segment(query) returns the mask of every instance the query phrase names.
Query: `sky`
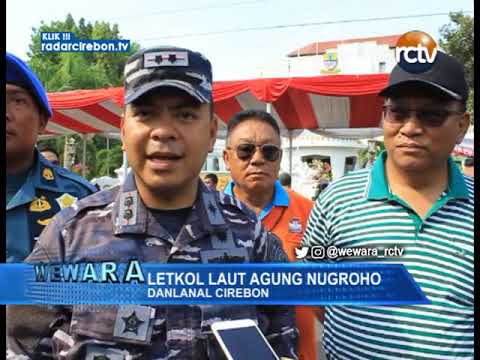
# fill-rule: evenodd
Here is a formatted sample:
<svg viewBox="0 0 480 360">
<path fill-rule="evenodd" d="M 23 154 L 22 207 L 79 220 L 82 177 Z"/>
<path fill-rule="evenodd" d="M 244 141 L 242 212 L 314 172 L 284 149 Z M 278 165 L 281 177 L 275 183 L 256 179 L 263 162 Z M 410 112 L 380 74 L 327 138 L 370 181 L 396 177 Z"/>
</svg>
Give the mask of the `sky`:
<svg viewBox="0 0 480 360">
<path fill-rule="evenodd" d="M 82 0 L 78 1 L 58 0 L 31 1 L 21 0 L 6 0 L 6 42 L 7 50 L 26 60 L 32 29 L 39 26 L 41 22 L 63 21 L 69 12 L 77 22 L 82 16 L 87 22 L 104 21 L 118 24 L 122 37 L 138 43 L 143 47 L 159 45 L 172 45 L 189 48 L 201 52 L 212 62 L 214 81 L 255 78 L 259 75 L 261 67 L 285 58 L 286 54 L 312 42 L 400 34 L 413 30 L 422 30 L 438 41 L 440 28 L 449 22 L 449 15 L 423 16 L 429 14 L 438 14 L 461 11 L 473 16 L 473 0 L 405 0 L 390 2 L 383 0 L 344 1 L 304 0 L 186 0 L 182 1 L 152 0 L 121 1 L 115 0 Z M 245 30 L 260 27 L 273 27 L 265 30 Z"/>
</svg>

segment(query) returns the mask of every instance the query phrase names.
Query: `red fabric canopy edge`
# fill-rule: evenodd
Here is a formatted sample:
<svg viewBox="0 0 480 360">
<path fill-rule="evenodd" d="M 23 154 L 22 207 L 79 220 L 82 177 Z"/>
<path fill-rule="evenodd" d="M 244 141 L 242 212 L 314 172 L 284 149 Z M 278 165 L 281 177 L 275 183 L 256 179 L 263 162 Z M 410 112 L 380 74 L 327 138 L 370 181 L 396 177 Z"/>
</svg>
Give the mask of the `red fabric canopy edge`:
<svg viewBox="0 0 480 360">
<path fill-rule="evenodd" d="M 277 78 L 269 78 L 233 81 L 218 81 L 213 83 L 213 94 L 214 102 L 222 101 L 236 96 L 242 93 L 250 91 L 262 102 L 274 102 L 290 88 L 306 91 L 312 93 L 333 96 L 355 96 L 377 94 L 388 84 L 388 74 L 367 74 L 365 75 L 338 75 L 307 77 Z M 124 91 L 123 87 L 102 89 L 82 90 L 49 93 L 48 97 L 52 108 L 56 110 L 81 108 L 108 100 L 112 100 L 122 108 Z"/>
</svg>

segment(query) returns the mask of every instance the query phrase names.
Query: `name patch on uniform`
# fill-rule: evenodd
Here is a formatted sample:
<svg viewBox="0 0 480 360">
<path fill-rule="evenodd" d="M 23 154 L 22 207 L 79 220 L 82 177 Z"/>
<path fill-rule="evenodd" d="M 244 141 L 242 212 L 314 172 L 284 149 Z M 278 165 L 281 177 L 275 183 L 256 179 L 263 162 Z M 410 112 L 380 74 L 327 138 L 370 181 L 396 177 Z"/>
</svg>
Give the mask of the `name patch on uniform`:
<svg viewBox="0 0 480 360">
<path fill-rule="evenodd" d="M 92 345 L 87 345 L 86 350 L 85 359 L 88 360 L 124 360 L 129 353 L 125 351 L 118 349 Z"/>
<path fill-rule="evenodd" d="M 201 251 L 201 255 L 202 263 L 208 264 L 209 263 L 243 263 L 248 262 L 249 259 L 247 250 L 244 248 L 230 248 L 232 249 L 216 250 L 209 250 Z"/>
<path fill-rule="evenodd" d="M 288 225 L 288 231 L 292 233 L 301 233 L 302 231 L 302 226 L 301 222 L 299 218 L 291 218 Z"/>
</svg>

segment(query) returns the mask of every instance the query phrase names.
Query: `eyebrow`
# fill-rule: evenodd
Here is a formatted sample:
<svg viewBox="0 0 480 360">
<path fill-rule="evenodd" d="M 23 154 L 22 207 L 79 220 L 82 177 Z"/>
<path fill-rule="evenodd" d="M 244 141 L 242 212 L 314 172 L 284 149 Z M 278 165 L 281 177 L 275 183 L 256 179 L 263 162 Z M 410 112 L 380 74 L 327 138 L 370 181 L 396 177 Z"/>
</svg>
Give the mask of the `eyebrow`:
<svg viewBox="0 0 480 360">
<path fill-rule="evenodd" d="M 25 95 L 30 95 L 30 94 L 27 90 L 21 89 L 6 89 L 6 93 L 10 95 L 18 95 L 16 94 Z"/>
<path fill-rule="evenodd" d="M 273 139 L 267 139 L 267 141 L 256 142 L 256 141 L 250 139 L 244 138 L 240 138 L 235 141 L 238 143 L 249 143 L 259 145 L 272 144 L 276 145 L 276 141 Z"/>
</svg>

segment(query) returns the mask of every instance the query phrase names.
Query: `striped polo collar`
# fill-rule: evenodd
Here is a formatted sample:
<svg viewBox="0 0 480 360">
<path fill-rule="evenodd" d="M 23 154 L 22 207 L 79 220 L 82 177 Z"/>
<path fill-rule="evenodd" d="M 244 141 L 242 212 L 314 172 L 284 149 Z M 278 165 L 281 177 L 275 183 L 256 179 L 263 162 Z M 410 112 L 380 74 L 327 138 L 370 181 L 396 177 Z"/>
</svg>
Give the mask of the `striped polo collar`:
<svg viewBox="0 0 480 360">
<path fill-rule="evenodd" d="M 369 180 L 367 187 L 367 200 L 373 200 L 388 199 L 392 197 L 385 171 L 385 163 L 387 156 L 387 152 L 383 151 L 376 160 L 371 170 Z M 450 156 L 448 160 L 449 176 L 449 181 L 448 188 L 446 195 L 451 198 L 462 199 L 469 199 L 468 189 L 463 175 Z"/>
</svg>

